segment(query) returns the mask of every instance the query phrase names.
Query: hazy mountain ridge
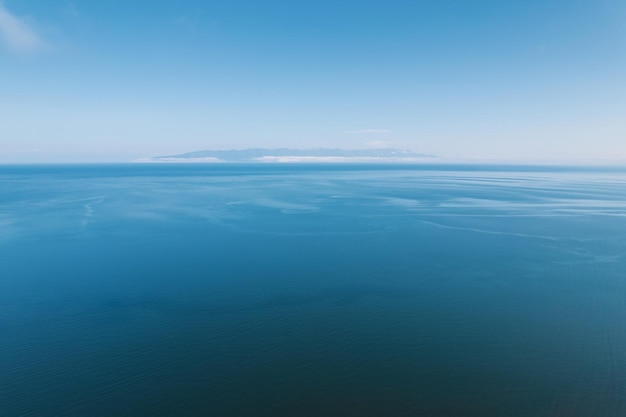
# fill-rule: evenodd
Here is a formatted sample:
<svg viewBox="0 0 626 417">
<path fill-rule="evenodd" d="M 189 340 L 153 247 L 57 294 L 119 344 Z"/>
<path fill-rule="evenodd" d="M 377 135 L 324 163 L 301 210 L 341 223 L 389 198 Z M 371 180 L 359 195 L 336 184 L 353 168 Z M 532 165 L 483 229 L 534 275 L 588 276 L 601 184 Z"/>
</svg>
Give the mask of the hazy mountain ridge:
<svg viewBox="0 0 626 417">
<path fill-rule="evenodd" d="M 153 161 L 179 161 L 194 160 L 212 162 L 257 162 L 262 161 L 271 162 L 332 161 L 340 162 L 355 160 L 378 160 L 382 161 L 413 160 L 425 158 L 433 158 L 437 156 L 405 150 L 390 148 L 366 149 L 348 149 L 328 148 L 306 149 L 276 148 L 252 148 L 240 150 L 209 150 L 195 151 L 176 155 L 160 156 L 152 158 Z"/>
</svg>

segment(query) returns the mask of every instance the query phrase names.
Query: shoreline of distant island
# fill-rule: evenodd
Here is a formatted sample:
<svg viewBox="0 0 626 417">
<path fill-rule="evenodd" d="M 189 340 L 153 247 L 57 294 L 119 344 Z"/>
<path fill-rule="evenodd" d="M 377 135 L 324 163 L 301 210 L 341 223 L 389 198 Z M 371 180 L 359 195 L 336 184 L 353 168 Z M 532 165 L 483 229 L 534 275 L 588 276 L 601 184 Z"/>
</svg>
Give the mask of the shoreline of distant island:
<svg viewBox="0 0 626 417">
<path fill-rule="evenodd" d="M 439 156 L 415 152 L 410 150 L 390 148 L 362 149 L 348 149 L 328 148 L 306 149 L 276 148 L 252 148 L 237 150 L 206 150 L 190 152 L 179 154 L 140 159 L 135 162 L 147 162 L 166 163 L 170 162 L 181 163 L 226 163 L 230 162 L 245 163 L 318 163 L 322 162 L 331 163 L 353 163 L 417 162 L 437 160 Z"/>
</svg>

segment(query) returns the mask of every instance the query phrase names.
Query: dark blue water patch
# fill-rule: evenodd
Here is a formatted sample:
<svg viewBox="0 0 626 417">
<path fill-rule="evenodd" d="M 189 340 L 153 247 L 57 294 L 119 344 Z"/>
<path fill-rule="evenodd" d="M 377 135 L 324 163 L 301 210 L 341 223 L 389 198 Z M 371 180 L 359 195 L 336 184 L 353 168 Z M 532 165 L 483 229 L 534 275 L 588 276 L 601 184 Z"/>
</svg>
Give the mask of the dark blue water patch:
<svg viewBox="0 0 626 417">
<path fill-rule="evenodd" d="M 437 168 L 392 167 L 111 165 L 105 166 L 4 167 L 0 168 L 0 369 L 0 416 L 68 415 L 365 416 L 623 416 L 626 412 L 626 287 L 626 175 L 619 170 Z"/>
</svg>

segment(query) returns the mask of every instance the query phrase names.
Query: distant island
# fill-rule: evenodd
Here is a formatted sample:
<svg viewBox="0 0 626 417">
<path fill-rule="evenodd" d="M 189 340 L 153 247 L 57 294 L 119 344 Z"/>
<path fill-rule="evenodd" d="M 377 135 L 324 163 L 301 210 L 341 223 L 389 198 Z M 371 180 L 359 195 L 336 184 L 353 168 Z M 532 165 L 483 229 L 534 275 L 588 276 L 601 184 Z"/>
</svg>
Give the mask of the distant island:
<svg viewBox="0 0 626 417">
<path fill-rule="evenodd" d="M 321 148 L 317 149 L 263 148 L 255 148 L 239 150 L 207 150 L 190 152 L 181 154 L 154 157 L 145 161 L 150 162 L 288 162 L 410 162 L 418 162 L 427 158 L 436 158 L 436 156 L 406 150 L 389 148 L 365 149 L 335 149 Z"/>
</svg>

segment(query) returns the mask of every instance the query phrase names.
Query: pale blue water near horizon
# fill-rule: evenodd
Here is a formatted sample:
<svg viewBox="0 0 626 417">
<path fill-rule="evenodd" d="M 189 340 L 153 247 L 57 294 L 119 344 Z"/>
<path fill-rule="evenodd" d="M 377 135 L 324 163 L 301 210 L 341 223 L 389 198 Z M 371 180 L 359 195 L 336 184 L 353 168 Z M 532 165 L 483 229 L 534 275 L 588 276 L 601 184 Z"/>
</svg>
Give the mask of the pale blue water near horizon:
<svg viewBox="0 0 626 417">
<path fill-rule="evenodd" d="M 534 416 L 626 416 L 626 169 L 609 168 L 401 165 L 201 165 L 122 164 L 108 165 L 0 166 L 0 416 Z"/>
</svg>

